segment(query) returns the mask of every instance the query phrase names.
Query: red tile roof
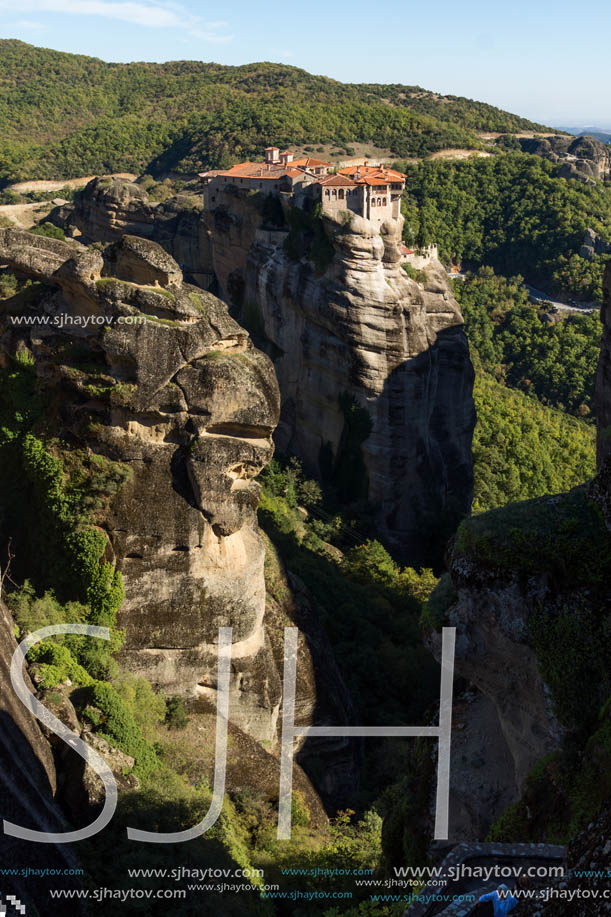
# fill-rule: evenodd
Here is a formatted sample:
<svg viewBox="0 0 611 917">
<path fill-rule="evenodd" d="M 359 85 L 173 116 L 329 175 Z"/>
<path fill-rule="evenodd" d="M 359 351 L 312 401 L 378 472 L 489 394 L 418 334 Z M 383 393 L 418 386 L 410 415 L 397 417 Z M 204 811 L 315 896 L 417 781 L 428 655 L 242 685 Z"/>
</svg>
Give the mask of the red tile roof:
<svg viewBox="0 0 611 917">
<path fill-rule="evenodd" d="M 346 187 L 357 187 L 357 183 L 349 177 L 339 174 L 335 174 L 321 179 L 318 183 L 319 185 L 327 187 L 329 186 L 334 187 L 341 186 Z"/>
<path fill-rule="evenodd" d="M 300 170 L 294 168 L 291 162 L 288 167 L 280 163 L 269 164 L 257 162 L 247 162 L 237 164 L 227 170 L 221 170 L 211 173 L 204 173 L 204 177 L 215 177 L 217 176 L 231 178 L 253 178 L 267 180 L 277 180 L 287 177 L 295 178 L 303 174 Z"/>
<path fill-rule="evenodd" d="M 331 168 L 332 163 L 307 157 L 282 163 L 278 158 L 273 163 L 249 161 L 237 164 L 226 170 L 214 170 L 200 174 L 200 178 L 213 178 L 218 176 L 230 178 L 244 178 L 279 179 L 286 176 L 293 178 L 303 175 L 304 171 L 322 167 Z M 268 147 L 265 152 L 279 149 L 276 147 Z M 283 151 L 282 156 L 288 154 L 292 151 Z"/>
<path fill-rule="evenodd" d="M 310 168 L 325 167 L 330 168 L 334 165 L 329 162 L 315 159 L 308 157 L 304 157 L 300 159 L 293 160 L 293 164 L 305 168 L 312 169 Z"/>
<path fill-rule="evenodd" d="M 357 183 L 363 183 L 375 186 L 386 185 L 390 183 L 404 183 L 406 180 L 406 176 L 398 171 L 377 166 L 370 166 L 363 164 L 361 165 L 355 165 L 339 170 L 340 174 L 347 175 L 354 179 Z"/>
</svg>

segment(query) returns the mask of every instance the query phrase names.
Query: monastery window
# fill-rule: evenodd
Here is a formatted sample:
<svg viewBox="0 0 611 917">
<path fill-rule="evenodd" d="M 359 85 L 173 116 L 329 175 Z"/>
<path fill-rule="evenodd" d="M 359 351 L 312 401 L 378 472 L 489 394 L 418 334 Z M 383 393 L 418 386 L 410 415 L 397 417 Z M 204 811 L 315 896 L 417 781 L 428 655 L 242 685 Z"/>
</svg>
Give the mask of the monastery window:
<svg viewBox="0 0 611 917">
<path fill-rule="evenodd" d="M 374 198 L 372 198 L 371 204 L 372 206 L 376 206 L 376 199 Z"/>
<path fill-rule="evenodd" d="M 386 206 L 387 204 L 387 199 L 385 196 L 383 199 L 383 205 Z"/>
<path fill-rule="evenodd" d="M 344 199 L 344 189 L 341 189 L 340 187 L 338 194 L 338 195 L 340 199 Z"/>
<path fill-rule="evenodd" d="M 330 191 L 327 187 L 327 189 L 325 189 L 325 197 L 329 198 L 330 196 Z"/>
<path fill-rule="evenodd" d="M 337 191 L 334 187 L 332 191 L 332 196 L 336 198 L 337 196 Z"/>
</svg>

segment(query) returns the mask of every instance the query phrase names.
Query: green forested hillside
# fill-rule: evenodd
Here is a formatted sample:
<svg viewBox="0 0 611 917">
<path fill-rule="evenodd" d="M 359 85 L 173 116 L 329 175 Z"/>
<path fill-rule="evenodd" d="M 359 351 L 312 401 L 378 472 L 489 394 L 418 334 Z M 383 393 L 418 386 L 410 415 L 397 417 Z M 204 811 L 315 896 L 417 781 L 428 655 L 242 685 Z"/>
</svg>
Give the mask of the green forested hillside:
<svg viewBox="0 0 611 917">
<path fill-rule="evenodd" d="M 2 40 L 0 50 L 0 182 L 30 178 L 59 178 L 98 172 L 129 170 L 138 172 L 175 169 L 185 171 L 225 164 L 259 154 L 271 140 L 280 145 L 372 143 L 391 150 L 396 157 L 419 155 L 454 146 L 474 148 L 480 144 L 475 131 L 536 129 L 533 123 L 485 104 L 451 96 L 441 97 L 416 87 L 344 84 L 291 67 L 267 62 L 234 67 L 200 62 L 109 64 L 97 59 L 38 48 L 13 40 Z"/>
<path fill-rule="evenodd" d="M 496 275 L 491 267 L 483 267 L 454 284 L 455 294 L 460 302 L 470 343 L 477 353 L 483 369 L 508 385 L 535 396 L 543 403 L 582 417 L 590 416 L 594 407 L 594 383 L 600 348 L 602 328 L 598 314 L 581 315 L 573 314 L 553 324 L 548 321 L 545 308 L 532 306 L 520 276 L 509 279 Z"/>
<path fill-rule="evenodd" d="M 479 512 L 550 493 L 563 492 L 590 479 L 595 474 L 595 428 L 583 420 L 593 409 L 594 381 L 600 346 L 601 326 L 599 315 L 571 316 L 553 324 L 545 321 L 543 311 L 528 303 L 528 295 L 519 276 L 509 279 L 496 275 L 489 266 L 453 284 L 462 309 L 476 373 L 474 392 L 477 420 L 473 443 L 475 486 L 473 510 Z"/>
<path fill-rule="evenodd" d="M 525 154 L 511 153 L 465 161 L 427 161 L 416 165 L 404 164 L 408 175 L 406 199 L 406 237 L 411 241 L 437 241 L 442 257 L 474 267 L 490 265 L 506 276 L 521 273 L 531 283 L 551 292 L 570 292 L 581 298 L 601 300 L 602 296 L 602 277 L 607 256 L 597 256 L 591 262 L 578 255 L 586 229 L 590 227 L 611 241 L 611 187 L 602 183 L 588 184 L 557 177 L 557 166 L 538 157 Z"/>
<path fill-rule="evenodd" d="M 534 497 L 564 492 L 592 478 L 595 472 L 595 429 L 583 421 L 541 404 L 523 393 L 508 388 L 485 373 L 477 371 L 474 392 L 477 420 L 473 443 L 475 486 L 473 512 L 477 513 Z"/>
</svg>

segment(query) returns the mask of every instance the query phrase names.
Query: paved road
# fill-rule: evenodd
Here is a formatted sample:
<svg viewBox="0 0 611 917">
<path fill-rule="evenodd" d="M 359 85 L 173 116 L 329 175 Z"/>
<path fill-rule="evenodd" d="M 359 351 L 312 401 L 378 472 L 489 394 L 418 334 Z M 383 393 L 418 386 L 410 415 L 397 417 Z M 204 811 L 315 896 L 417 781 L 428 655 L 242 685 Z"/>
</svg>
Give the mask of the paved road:
<svg viewBox="0 0 611 917">
<path fill-rule="evenodd" d="M 598 311 L 598 306 L 587 304 L 578 305 L 568 304 L 553 300 L 549 295 L 527 284 L 523 284 L 531 297 L 535 302 L 544 303 L 549 303 L 559 311 L 569 312 L 583 314 L 590 314 Z"/>
<path fill-rule="evenodd" d="M 598 311 L 599 305 L 587 303 L 579 304 L 569 304 L 554 300 L 550 295 L 527 284 L 523 284 L 532 299 L 535 303 L 548 304 L 560 312 L 564 312 L 582 314 L 591 314 Z M 450 279 L 461 280 L 465 280 L 466 273 L 447 272 Z"/>
</svg>

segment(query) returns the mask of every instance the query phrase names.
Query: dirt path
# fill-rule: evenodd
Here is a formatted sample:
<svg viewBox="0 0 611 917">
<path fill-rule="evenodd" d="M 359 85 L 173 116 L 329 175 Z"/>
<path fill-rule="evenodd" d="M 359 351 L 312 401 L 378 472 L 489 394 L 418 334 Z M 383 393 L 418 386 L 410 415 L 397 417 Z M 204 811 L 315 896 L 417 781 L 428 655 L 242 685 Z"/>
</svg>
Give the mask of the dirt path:
<svg viewBox="0 0 611 917">
<path fill-rule="evenodd" d="M 493 155 L 489 152 L 478 150 L 452 148 L 450 149 L 445 149 L 434 153 L 428 158 L 432 160 L 465 160 L 474 157 L 484 158 Z"/>
<path fill-rule="evenodd" d="M 536 137 L 546 138 L 549 137 L 562 137 L 571 136 L 559 131 L 552 132 L 524 131 L 521 132 L 510 131 L 506 132 L 488 132 L 478 133 L 479 139 L 490 140 L 494 140 L 501 136 L 504 136 L 508 134 L 519 139 L 532 139 Z"/>
<path fill-rule="evenodd" d="M 83 187 L 96 177 L 94 174 L 89 176 L 55 181 L 47 181 L 43 180 L 22 182 L 10 185 L 7 190 L 17 193 L 24 193 L 32 191 L 39 191 L 46 192 L 58 191 L 64 188 L 79 188 Z M 138 176 L 132 173 L 114 173 L 110 175 L 101 176 L 119 178 L 129 181 L 135 180 Z"/>
<path fill-rule="evenodd" d="M 4 217 L 13 225 L 21 229 L 29 229 L 41 222 L 44 217 L 56 206 L 50 201 L 48 202 L 43 202 L 24 204 L 0 205 L 0 225 L 2 225 L 2 217 Z"/>
</svg>

